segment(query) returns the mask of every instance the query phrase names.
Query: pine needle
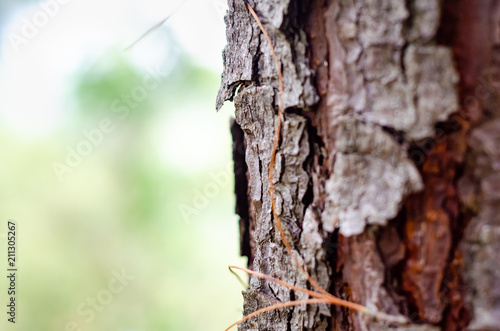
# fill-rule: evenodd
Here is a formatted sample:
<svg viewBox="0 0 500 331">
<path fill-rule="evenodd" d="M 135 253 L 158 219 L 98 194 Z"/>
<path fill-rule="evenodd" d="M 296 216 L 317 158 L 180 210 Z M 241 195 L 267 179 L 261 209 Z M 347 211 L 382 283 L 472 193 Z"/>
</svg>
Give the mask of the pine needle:
<svg viewBox="0 0 500 331">
<path fill-rule="evenodd" d="M 126 52 L 132 48 L 140 41 L 148 35 L 158 29 L 169 19 L 188 1 L 184 0 L 167 16 L 162 20 L 149 29 L 144 33 L 136 40 L 133 43 L 123 50 L 123 52 Z"/>
</svg>

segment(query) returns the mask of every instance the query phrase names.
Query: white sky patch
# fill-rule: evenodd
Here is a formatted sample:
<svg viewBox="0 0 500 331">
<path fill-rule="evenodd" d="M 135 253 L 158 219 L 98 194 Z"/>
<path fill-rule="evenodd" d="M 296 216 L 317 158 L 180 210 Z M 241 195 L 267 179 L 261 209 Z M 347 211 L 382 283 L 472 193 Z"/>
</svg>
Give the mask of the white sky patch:
<svg viewBox="0 0 500 331">
<path fill-rule="evenodd" d="M 68 79 L 77 72 L 84 61 L 98 59 L 112 49 L 119 51 L 128 46 L 147 30 L 172 12 L 182 1 L 132 0 L 109 0 L 105 1 L 89 0 L 71 0 L 66 4 L 61 4 L 45 24 L 40 24 L 33 36 L 27 38 L 27 44 L 20 44 L 18 53 L 9 40 L 15 34 L 23 37 L 23 28 L 27 21 L 34 23 L 34 17 L 44 12 L 41 6 L 42 2 L 16 8 L 16 12 L 6 13 L 7 20 L 1 28 L 0 69 L 0 120 L 2 124 L 26 135 L 48 134 L 64 126 L 71 116 L 65 106 L 68 96 Z M 222 59 L 221 52 L 225 43 L 225 29 L 223 20 L 224 0 L 188 0 L 177 13 L 166 22 L 164 27 L 148 36 L 129 51 L 122 54 L 139 67 L 149 68 L 164 63 L 170 51 L 164 33 L 170 29 L 174 37 L 196 62 L 220 72 L 222 68 Z"/>
<path fill-rule="evenodd" d="M 225 105 L 217 114 L 213 107 L 210 109 L 190 108 L 175 112 L 171 114 L 166 114 L 163 118 L 159 120 L 156 127 L 152 129 L 152 139 L 159 142 L 157 153 L 166 165 L 168 164 L 185 173 L 204 172 L 211 168 L 220 167 L 221 160 L 231 160 L 231 144 L 229 122 L 229 118 L 233 112 L 234 108 Z"/>
</svg>

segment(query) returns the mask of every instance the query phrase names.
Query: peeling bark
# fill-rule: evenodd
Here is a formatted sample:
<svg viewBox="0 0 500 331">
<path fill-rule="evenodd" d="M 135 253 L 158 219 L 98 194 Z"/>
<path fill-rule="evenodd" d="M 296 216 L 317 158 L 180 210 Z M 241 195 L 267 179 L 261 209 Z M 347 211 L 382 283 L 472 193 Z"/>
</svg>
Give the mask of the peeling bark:
<svg viewBox="0 0 500 331">
<path fill-rule="evenodd" d="M 315 280 L 334 295 L 389 314 L 407 316 L 412 323 L 402 326 L 374 320 L 344 308 L 315 305 L 294 307 L 266 313 L 240 325 L 240 330 L 500 330 L 500 264 L 496 253 L 500 247 L 500 178 L 497 174 L 500 162 L 499 60 L 500 38 L 500 1 L 376 0 L 263 0 L 251 2 L 270 35 L 283 71 L 285 116 L 274 170 L 275 204 L 294 251 Z M 234 100 L 236 123 L 232 129 L 235 144 L 245 145 L 246 176 L 237 173 L 237 211 L 241 218 L 242 254 L 247 255 L 252 269 L 303 287 L 309 286 L 286 250 L 273 224 L 268 177 L 278 101 L 278 79 L 268 44 L 242 0 L 230 1 L 226 18 L 228 43 L 223 54 L 225 65 L 217 102 L 217 109 L 227 100 Z M 244 292 L 244 314 L 275 303 L 308 298 L 305 294 L 292 292 L 274 283 L 251 277 L 249 289 Z M 240 168 L 242 157 L 235 157 L 235 171 Z"/>
</svg>

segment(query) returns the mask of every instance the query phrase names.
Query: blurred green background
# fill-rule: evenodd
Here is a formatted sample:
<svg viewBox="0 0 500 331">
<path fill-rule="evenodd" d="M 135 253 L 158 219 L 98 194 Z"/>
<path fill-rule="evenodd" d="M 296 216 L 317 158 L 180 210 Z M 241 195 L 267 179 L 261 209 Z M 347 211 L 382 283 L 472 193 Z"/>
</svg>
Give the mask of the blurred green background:
<svg viewBox="0 0 500 331">
<path fill-rule="evenodd" d="M 214 107 L 222 66 L 221 52 L 224 44 L 224 1 L 191 0 L 186 3 L 162 28 L 148 36 L 128 52 L 122 51 L 145 31 L 171 12 L 181 2 L 127 1 L 39 1 L 4 1 L 0 5 L 0 24 L 2 35 L 0 50 L 0 259 L 0 275 L 7 274 L 7 221 L 11 219 L 17 222 L 18 311 L 15 326 L 7 322 L 7 280 L 4 275 L 0 284 L 0 330 L 207 330 L 223 330 L 241 316 L 241 286 L 227 270 L 229 264 L 245 265 L 245 260 L 239 257 L 237 217 L 233 214 L 234 204 L 229 120 L 233 110 L 229 104 L 216 114 Z"/>
</svg>

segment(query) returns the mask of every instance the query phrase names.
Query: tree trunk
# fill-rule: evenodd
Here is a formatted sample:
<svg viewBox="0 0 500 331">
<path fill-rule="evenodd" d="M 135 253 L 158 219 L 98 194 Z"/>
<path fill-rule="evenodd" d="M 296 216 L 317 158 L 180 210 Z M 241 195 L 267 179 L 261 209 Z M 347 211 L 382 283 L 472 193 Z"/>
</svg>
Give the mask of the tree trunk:
<svg viewBox="0 0 500 331">
<path fill-rule="evenodd" d="M 500 330 L 500 182 L 500 103 L 498 93 L 500 86 L 500 0 L 309 0 L 262 0 L 248 2 L 256 11 L 270 35 L 283 71 L 285 114 L 274 174 L 277 209 L 295 253 L 316 281 L 334 295 L 392 315 L 405 315 L 411 322 L 407 325 L 389 324 L 341 307 L 322 305 L 300 306 L 272 311 L 251 319 L 239 326 L 244 330 Z M 241 218 L 241 253 L 248 256 L 249 268 L 302 287 L 309 286 L 285 248 L 273 224 L 268 177 L 278 103 L 278 78 L 270 47 L 243 0 L 230 1 L 226 19 L 228 44 L 224 51 L 225 66 L 217 102 L 218 109 L 225 100 L 234 100 L 236 122 L 232 124 L 236 179 L 237 211 Z M 307 297 L 271 282 L 251 276 L 249 288 L 244 293 L 244 315 L 269 305 Z"/>
</svg>

